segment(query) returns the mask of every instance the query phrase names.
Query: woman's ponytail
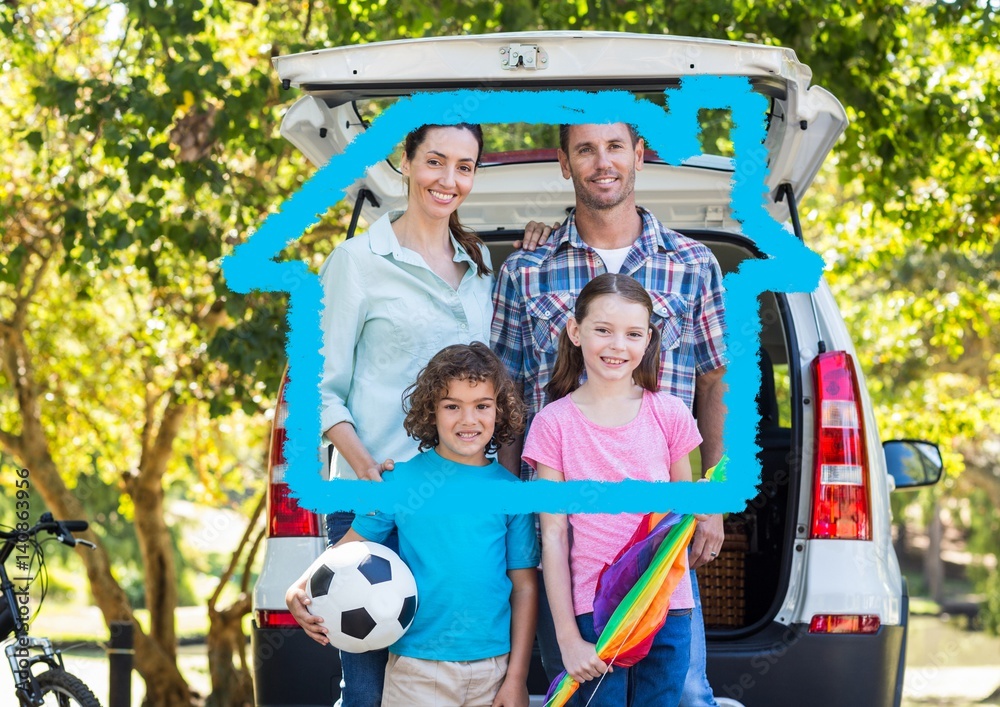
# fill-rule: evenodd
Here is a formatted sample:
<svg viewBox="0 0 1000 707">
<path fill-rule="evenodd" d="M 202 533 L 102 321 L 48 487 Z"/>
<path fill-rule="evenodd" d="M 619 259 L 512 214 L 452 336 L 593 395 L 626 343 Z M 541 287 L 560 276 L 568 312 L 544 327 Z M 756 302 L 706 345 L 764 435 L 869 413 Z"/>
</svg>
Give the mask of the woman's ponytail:
<svg viewBox="0 0 1000 707">
<path fill-rule="evenodd" d="M 462 225 L 456 209 L 449 217 L 449 228 L 454 238 L 466 251 L 476 265 L 478 276 L 485 277 L 491 273 L 485 262 L 482 251 L 484 243 L 475 233 Z"/>
</svg>

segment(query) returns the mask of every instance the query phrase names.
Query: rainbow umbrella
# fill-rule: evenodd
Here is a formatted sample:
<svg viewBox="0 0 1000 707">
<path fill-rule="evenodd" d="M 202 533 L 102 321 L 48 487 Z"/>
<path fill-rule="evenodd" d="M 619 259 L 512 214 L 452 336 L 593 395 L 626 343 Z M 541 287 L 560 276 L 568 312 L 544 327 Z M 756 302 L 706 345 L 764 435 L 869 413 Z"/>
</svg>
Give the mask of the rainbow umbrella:
<svg viewBox="0 0 1000 707">
<path fill-rule="evenodd" d="M 599 636 L 596 646 L 597 655 L 606 663 L 620 667 L 632 666 L 648 654 L 654 637 L 665 622 L 671 596 L 687 571 L 686 563 L 679 561 L 691 540 L 697 522 L 691 514 L 681 515 L 670 512 L 664 514 L 650 513 L 643 517 L 632 537 L 599 576 L 594 605 L 594 624 Z M 545 705 L 549 707 L 563 707 L 580 685 L 564 671 L 550 686 Z M 719 463 L 706 473 L 706 478 L 723 479 L 726 460 L 724 455 Z"/>
</svg>

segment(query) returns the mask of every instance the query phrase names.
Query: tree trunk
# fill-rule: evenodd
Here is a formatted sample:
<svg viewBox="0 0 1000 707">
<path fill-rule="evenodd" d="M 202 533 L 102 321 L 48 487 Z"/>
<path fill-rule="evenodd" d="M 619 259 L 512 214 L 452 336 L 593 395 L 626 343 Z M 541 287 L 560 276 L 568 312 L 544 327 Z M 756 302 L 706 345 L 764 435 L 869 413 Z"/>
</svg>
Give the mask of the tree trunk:
<svg viewBox="0 0 1000 707">
<path fill-rule="evenodd" d="M 178 601 L 177 585 L 178 581 L 171 535 L 165 519 L 163 479 L 174 441 L 188 410 L 169 393 L 154 436 L 152 429 L 156 414 L 156 402 L 151 398 L 147 398 L 146 423 L 143 433 L 143 449 L 137 474 L 128 478 L 126 485 L 134 505 L 134 521 L 144 566 L 144 585 L 150 618 L 149 641 L 158 647 L 179 675 L 176 665 L 176 638 L 175 617 Z M 154 688 L 147 679 L 147 690 L 144 704 L 153 707 L 191 704 L 192 694 L 182 677 L 179 685 L 167 680 Z"/>
<path fill-rule="evenodd" d="M 941 555 L 941 549 L 943 534 L 943 524 L 941 518 L 941 511 L 939 499 L 935 498 L 932 514 L 928 528 L 929 542 L 924 559 L 924 575 L 928 590 L 935 602 L 941 603 L 943 596 L 944 564 Z"/>
<path fill-rule="evenodd" d="M 92 594 L 108 626 L 113 621 L 131 621 L 134 627 L 135 643 L 135 667 L 146 682 L 147 695 L 159 695 L 170 696 L 170 701 L 154 703 L 168 705 L 187 705 L 191 703 L 189 690 L 172 657 L 144 633 L 136 621 L 127 597 L 111 573 L 109 558 L 98 536 L 89 530 L 75 534 L 96 544 L 98 548 L 93 551 L 80 547 L 76 549 L 85 566 Z M 31 481 L 56 519 L 86 519 L 86 513 L 81 503 L 65 485 L 46 451 L 40 458 L 29 451 L 38 446 L 26 438 L 26 447 L 29 452 L 22 461 L 31 472 Z"/>
<path fill-rule="evenodd" d="M 173 444 L 187 410 L 170 396 L 158 425 L 155 437 L 144 434 L 144 445 L 137 474 L 127 478 L 126 488 L 134 503 L 135 526 L 145 570 L 144 583 L 147 607 L 150 613 L 150 636 L 172 659 L 176 658 L 175 612 L 177 607 L 177 578 L 171 534 L 165 519 L 163 477 Z M 148 400 L 147 421 L 155 418 L 155 402 Z"/>
<path fill-rule="evenodd" d="M 894 525 L 896 529 L 896 536 L 894 544 L 897 557 L 903 562 L 908 554 L 908 534 L 906 520 L 904 514 Z"/>
<path fill-rule="evenodd" d="M 157 485 L 143 484 L 139 479 L 129 484 L 135 510 L 135 526 L 143 562 L 146 603 L 150 616 L 150 627 L 149 636 L 172 661 L 176 661 L 176 636 L 174 615 L 177 605 L 177 579 L 170 533 L 164 520 L 163 489 Z"/>
<path fill-rule="evenodd" d="M 252 679 L 245 660 L 245 648 L 246 638 L 242 628 L 242 619 L 251 609 L 251 600 L 247 594 L 241 594 L 237 601 L 221 611 L 209 606 L 210 629 L 207 639 L 208 656 L 213 691 L 206 702 L 206 707 L 252 707 L 254 700 Z M 241 657 L 241 665 L 238 669 L 234 661 L 235 656 Z"/>
<path fill-rule="evenodd" d="M 4 352 L 3 364 L 8 380 L 14 383 L 22 426 L 20 435 L 4 434 L 3 442 L 30 472 L 30 480 L 57 519 L 87 519 L 86 512 L 79 498 L 65 485 L 50 451 L 50 445 L 41 421 L 38 389 L 34 381 L 30 355 L 21 328 L 5 327 L 3 333 Z M 154 705 L 191 705 L 191 692 L 176 665 L 174 656 L 144 633 L 137 623 L 126 595 L 112 575 L 108 555 L 97 536 L 88 531 L 79 535 L 97 545 L 95 552 L 81 547 L 76 550 L 85 565 L 92 594 L 108 626 L 113 621 L 131 621 L 135 629 L 135 666 L 146 682 L 148 703 Z"/>
<path fill-rule="evenodd" d="M 265 505 L 267 493 L 262 493 L 241 540 L 208 603 L 210 629 L 207 638 L 208 655 L 212 685 L 212 692 L 206 703 L 207 707 L 252 707 L 254 700 L 252 678 L 246 658 L 246 639 L 242 627 L 242 619 L 251 609 L 249 582 L 253 562 L 264 534 L 264 529 L 258 530 L 242 567 L 241 592 L 233 604 L 222 610 L 217 609 L 218 599 L 239 565 L 244 551 L 253 535 Z M 239 667 L 235 664 L 234 657 L 239 655 Z"/>
</svg>

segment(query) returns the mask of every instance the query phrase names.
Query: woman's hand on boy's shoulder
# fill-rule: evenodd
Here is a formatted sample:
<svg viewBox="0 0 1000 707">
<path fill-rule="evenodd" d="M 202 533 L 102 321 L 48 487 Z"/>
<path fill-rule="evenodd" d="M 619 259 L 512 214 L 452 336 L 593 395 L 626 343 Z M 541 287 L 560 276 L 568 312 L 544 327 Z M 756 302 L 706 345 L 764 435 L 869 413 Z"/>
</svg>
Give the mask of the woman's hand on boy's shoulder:
<svg viewBox="0 0 1000 707">
<path fill-rule="evenodd" d="M 394 461 L 391 459 L 387 459 L 380 464 L 373 464 L 358 474 L 359 480 L 382 481 L 382 474 L 387 471 L 394 471 Z"/>
<path fill-rule="evenodd" d="M 310 613 L 307 608 L 310 601 L 305 591 L 305 574 L 303 577 L 289 588 L 286 593 L 286 603 L 293 617 L 309 637 L 322 645 L 330 644 L 327 635 L 328 631 L 323 625 L 323 619 Z"/>
<path fill-rule="evenodd" d="M 525 680 L 505 679 L 502 684 L 492 704 L 492 707 L 527 707 L 530 703 L 530 698 Z"/>
</svg>

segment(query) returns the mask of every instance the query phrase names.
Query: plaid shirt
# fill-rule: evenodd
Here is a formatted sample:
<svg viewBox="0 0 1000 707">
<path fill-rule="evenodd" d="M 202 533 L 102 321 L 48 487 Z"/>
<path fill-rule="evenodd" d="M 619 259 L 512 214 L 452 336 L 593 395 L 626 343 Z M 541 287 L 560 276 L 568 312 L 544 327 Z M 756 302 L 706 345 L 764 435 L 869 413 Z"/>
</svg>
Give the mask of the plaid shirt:
<svg viewBox="0 0 1000 707">
<path fill-rule="evenodd" d="M 579 237 L 574 211 L 550 239 L 533 252 L 518 250 L 502 266 L 497 276 L 490 344 L 516 382 L 522 386 L 530 420 L 548 402 L 543 391 L 555 365 L 559 336 L 574 308 L 577 296 L 587 282 L 607 270 L 600 256 Z M 690 408 L 693 404 L 696 377 L 725 365 L 723 293 L 721 275 L 717 261 L 706 246 L 664 227 L 652 214 L 639 207 L 643 225 L 642 232 L 629 251 L 620 272 L 632 276 L 649 291 L 654 305 L 653 321 L 660 330 L 663 353 L 660 370 L 660 388 L 682 399 Z M 522 476 L 526 475 L 530 468 L 522 464 Z"/>
</svg>

